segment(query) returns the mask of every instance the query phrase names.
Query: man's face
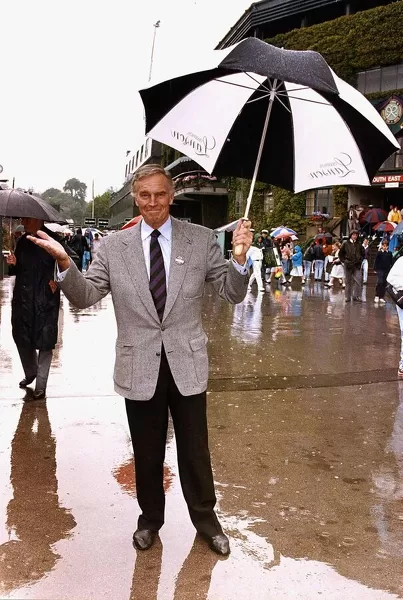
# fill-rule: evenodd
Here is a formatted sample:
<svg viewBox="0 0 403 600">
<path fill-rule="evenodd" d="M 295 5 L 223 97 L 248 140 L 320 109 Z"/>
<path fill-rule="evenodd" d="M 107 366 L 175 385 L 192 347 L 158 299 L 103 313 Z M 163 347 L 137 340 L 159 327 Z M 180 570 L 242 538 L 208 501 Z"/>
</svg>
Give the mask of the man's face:
<svg viewBox="0 0 403 600">
<path fill-rule="evenodd" d="M 358 234 L 357 233 L 353 233 L 351 236 L 351 239 L 355 242 L 357 239 L 358 238 Z"/>
<path fill-rule="evenodd" d="M 22 225 L 24 226 L 25 232 L 30 234 L 34 234 L 43 227 L 45 221 L 41 220 L 32 218 L 22 218 L 21 221 Z"/>
<path fill-rule="evenodd" d="M 141 214 L 147 224 L 154 229 L 157 229 L 165 223 L 169 216 L 169 207 L 172 203 L 174 198 L 174 192 L 173 187 L 169 179 L 162 174 L 155 174 L 143 178 L 136 182 L 134 191 L 135 197 L 135 202 L 138 207 Z"/>
</svg>

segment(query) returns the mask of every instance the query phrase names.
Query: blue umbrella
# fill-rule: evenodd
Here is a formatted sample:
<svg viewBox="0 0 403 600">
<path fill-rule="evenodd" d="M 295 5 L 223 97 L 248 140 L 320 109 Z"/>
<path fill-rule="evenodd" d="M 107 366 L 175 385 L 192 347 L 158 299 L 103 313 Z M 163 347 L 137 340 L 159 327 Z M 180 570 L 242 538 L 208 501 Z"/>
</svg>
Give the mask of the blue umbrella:
<svg viewBox="0 0 403 600">
<path fill-rule="evenodd" d="M 402 222 L 398 224 L 392 233 L 392 238 L 393 236 L 402 235 L 403 233 L 403 220 Z"/>
</svg>

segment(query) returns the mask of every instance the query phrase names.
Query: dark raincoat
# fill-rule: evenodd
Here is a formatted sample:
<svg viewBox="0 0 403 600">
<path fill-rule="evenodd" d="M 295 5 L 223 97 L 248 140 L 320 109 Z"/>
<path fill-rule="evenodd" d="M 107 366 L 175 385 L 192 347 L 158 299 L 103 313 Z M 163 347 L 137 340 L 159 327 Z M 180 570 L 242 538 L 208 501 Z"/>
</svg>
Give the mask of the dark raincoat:
<svg viewBox="0 0 403 600">
<path fill-rule="evenodd" d="M 55 261 L 48 253 L 31 242 L 23 235 L 19 241 L 15 250 L 16 266 L 9 269 L 9 273 L 16 276 L 12 304 L 12 331 L 14 340 L 17 346 L 33 347 L 39 350 L 52 350 L 57 343 L 60 296 L 59 288 L 54 294 L 49 285 L 50 281 L 54 279 L 54 273 Z M 57 239 L 55 235 L 44 227 L 44 231 L 50 236 Z"/>
</svg>

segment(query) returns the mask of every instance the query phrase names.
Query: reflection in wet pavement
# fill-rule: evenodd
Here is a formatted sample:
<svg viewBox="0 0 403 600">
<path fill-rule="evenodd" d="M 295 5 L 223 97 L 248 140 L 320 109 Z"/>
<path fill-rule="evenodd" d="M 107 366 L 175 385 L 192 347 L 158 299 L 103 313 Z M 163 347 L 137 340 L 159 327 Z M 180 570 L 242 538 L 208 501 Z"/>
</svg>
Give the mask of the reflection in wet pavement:
<svg viewBox="0 0 403 600">
<path fill-rule="evenodd" d="M 232 552 L 227 560 L 214 555 L 195 533 L 188 517 L 177 474 L 175 440 L 170 431 L 165 466 L 166 521 L 156 545 L 148 552 L 136 554 L 130 539 L 138 517 L 130 445 L 123 400 L 113 394 L 112 377 L 115 327 L 110 297 L 84 312 L 72 308 L 64 297 L 59 344 L 53 361 L 47 402 L 22 402 L 25 393 L 17 387 L 22 372 L 10 332 L 10 279 L 0 284 L 1 301 L 0 358 L 0 474 L 3 492 L 0 497 L 0 587 L 3 598 L 61 599 L 122 598 L 133 600 L 214 600 L 343 599 L 350 598 L 378 600 L 403 597 L 403 383 L 395 382 L 400 333 L 393 306 L 375 307 L 371 304 L 344 306 L 342 292 L 313 284 L 302 289 L 272 290 L 271 294 L 249 295 L 242 304 L 234 308 L 207 294 L 204 310 L 206 330 L 210 338 L 211 380 L 208 394 L 210 439 L 221 522 L 231 538 Z"/>
</svg>

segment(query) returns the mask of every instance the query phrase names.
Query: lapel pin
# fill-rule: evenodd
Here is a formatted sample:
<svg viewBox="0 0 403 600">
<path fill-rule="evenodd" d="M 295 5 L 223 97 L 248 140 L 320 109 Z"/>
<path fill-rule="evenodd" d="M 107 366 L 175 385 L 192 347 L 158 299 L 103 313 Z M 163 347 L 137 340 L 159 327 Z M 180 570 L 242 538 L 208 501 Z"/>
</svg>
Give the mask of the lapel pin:
<svg viewBox="0 0 403 600">
<path fill-rule="evenodd" d="M 177 256 L 175 259 L 175 263 L 179 265 L 183 265 L 185 261 L 184 260 L 181 256 Z"/>
</svg>

